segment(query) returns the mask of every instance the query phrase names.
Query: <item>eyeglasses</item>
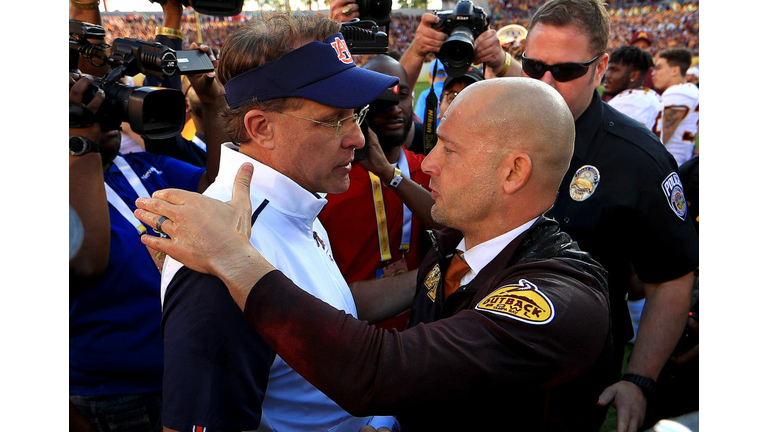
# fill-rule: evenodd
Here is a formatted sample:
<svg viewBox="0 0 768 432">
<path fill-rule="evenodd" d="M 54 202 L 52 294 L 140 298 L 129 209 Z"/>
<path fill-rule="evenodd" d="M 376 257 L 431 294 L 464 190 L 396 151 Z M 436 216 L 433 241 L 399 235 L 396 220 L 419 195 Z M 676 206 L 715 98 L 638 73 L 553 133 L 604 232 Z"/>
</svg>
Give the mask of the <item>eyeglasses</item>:
<svg viewBox="0 0 768 432">
<path fill-rule="evenodd" d="M 295 115 L 288 113 L 284 113 L 280 111 L 276 111 L 277 113 L 292 117 L 301 119 L 313 122 L 319 125 L 335 129 L 335 136 L 339 137 L 339 132 L 344 125 L 348 120 L 353 119 L 355 123 L 359 126 L 361 125 L 369 109 L 369 105 L 363 106 L 365 107 L 360 108 L 351 116 L 343 118 L 339 120 L 334 123 L 329 123 L 323 122 L 308 118 Z"/>
<path fill-rule="evenodd" d="M 525 73 L 532 78 L 539 79 L 548 71 L 550 71 L 554 79 L 559 82 L 567 82 L 584 76 L 587 72 L 591 64 L 601 57 L 602 53 L 597 55 L 592 59 L 586 62 L 573 62 L 559 63 L 552 65 L 547 64 L 538 60 L 527 58 L 525 52 L 522 53 L 522 68 Z"/>
<path fill-rule="evenodd" d="M 459 94 L 459 92 L 453 91 L 445 91 L 444 93 L 443 91 L 442 99 L 444 100 L 450 105 Z"/>
</svg>

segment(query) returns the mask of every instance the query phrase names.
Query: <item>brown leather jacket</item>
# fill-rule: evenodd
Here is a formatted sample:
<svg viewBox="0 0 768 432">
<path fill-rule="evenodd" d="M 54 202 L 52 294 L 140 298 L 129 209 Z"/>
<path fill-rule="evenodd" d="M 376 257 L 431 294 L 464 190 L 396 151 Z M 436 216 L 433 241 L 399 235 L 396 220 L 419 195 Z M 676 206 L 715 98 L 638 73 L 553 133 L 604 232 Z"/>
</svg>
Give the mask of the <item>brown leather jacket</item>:
<svg viewBox="0 0 768 432">
<path fill-rule="evenodd" d="M 521 431 L 580 430 L 603 387 L 600 381 L 611 347 L 609 308 L 602 268 L 563 233 L 554 220 L 542 217 L 484 268 L 473 281 L 444 301 L 432 301 L 428 291 L 434 287 L 437 299 L 442 293 L 442 271 L 450 257 L 441 251 L 451 250 L 461 237 L 451 244 L 442 243 L 449 231 L 439 233 L 438 252 L 429 254 L 419 272 L 420 285 L 413 303 L 412 322 L 405 332 L 382 330 L 355 319 L 300 290 L 279 272 L 270 272 L 253 288 L 245 306 L 245 317 L 290 366 L 353 415 L 396 415 L 405 431 L 484 430 L 517 430 Z"/>
</svg>

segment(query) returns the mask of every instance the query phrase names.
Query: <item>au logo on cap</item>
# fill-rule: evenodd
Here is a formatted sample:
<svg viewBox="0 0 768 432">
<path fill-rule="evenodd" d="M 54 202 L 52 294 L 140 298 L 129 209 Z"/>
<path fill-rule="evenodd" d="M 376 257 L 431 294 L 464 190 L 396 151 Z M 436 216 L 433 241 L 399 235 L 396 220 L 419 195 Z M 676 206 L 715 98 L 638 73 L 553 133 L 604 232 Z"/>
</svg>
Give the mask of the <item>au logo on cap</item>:
<svg viewBox="0 0 768 432">
<path fill-rule="evenodd" d="M 496 290 L 486 297 L 475 306 L 476 310 L 485 311 L 500 315 L 531 324 L 540 325 L 547 324 L 554 318 L 555 312 L 554 307 L 549 298 L 539 290 L 537 286 L 525 279 L 520 279 L 518 284 L 506 285 Z"/>
<path fill-rule="evenodd" d="M 600 180 L 600 173 L 596 167 L 589 165 L 585 165 L 578 169 L 574 175 L 569 188 L 569 192 L 572 199 L 576 201 L 583 201 L 587 199 L 595 192 Z"/>
<path fill-rule="evenodd" d="M 336 52 L 339 60 L 343 63 L 350 64 L 355 63 L 344 39 L 337 37 L 336 36 L 334 41 L 330 43 Z"/>
</svg>

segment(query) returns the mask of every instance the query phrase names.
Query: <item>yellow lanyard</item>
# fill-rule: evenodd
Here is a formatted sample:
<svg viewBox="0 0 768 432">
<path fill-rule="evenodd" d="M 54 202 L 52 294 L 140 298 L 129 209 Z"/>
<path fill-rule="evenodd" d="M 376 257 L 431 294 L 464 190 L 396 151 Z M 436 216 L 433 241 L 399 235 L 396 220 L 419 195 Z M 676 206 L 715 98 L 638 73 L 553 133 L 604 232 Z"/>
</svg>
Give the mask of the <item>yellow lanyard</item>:
<svg viewBox="0 0 768 432">
<path fill-rule="evenodd" d="M 380 179 L 374 174 L 369 171 L 369 176 L 371 180 L 373 197 L 377 222 L 381 260 L 383 262 L 390 261 L 392 257 L 388 235 L 388 227 L 386 217 L 386 211 L 384 202 L 383 191 Z M 403 204 L 404 213 L 403 218 L 403 234 L 400 249 L 404 254 L 408 252 L 411 232 L 412 220 L 412 212 Z M 404 152 L 401 148 L 401 154 L 397 165 L 401 168 L 403 177 L 410 177 L 410 173 L 408 163 Z"/>
<path fill-rule="evenodd" d="M 382 262 L 391 260 L 391 254 L 388 236 L 388 228 L 386 218 L 386 213 L 384 205 L 382 186 L 379 178 L 374 174 L 369 172 L 370 179 L 371 179 L 374 203 L 377 220 L 377 226 L 379 239 L 380 253 Z"/>
</svg>

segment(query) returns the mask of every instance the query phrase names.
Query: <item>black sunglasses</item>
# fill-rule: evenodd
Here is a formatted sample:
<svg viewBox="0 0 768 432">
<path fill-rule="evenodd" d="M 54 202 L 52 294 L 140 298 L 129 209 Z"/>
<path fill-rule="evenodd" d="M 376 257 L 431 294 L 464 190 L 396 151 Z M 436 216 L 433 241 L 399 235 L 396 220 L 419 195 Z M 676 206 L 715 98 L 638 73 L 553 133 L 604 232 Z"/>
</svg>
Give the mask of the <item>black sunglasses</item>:
<svg viewBox="0 0 768 432">
<path fill-rule="evenodd" d="M 582 77 L 587 73 L 589 66 L 602 56 L 602 52 L 590 60 L 585 62 L 575 62 L 559 63 L 552 65 L 547 64 L 541 61 L 527 58 L 525 52 L 522 53 L 522 68 L 525 73 L 532 78 L 539 79 L 548 71 L 550 71 L 554 79 L 559 82 L 567 82 Z"/>
</svg>

